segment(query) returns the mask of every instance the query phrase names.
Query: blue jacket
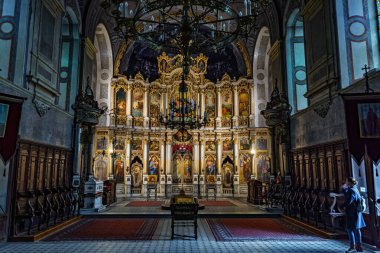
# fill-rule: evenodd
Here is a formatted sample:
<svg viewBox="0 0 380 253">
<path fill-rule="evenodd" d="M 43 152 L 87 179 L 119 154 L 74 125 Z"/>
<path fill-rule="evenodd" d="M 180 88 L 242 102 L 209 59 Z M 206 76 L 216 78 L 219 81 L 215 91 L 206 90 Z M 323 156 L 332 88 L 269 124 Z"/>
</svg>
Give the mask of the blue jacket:
<svg viewBox="0 0 380 253">
<path fill-rule="evenodd" d="M 360 199 L 360 194 L 358 190 L 356 185 L 355 184 L 352 188 L 348 188 L 344 189 L 345 200 L 346 220 L 346 228 L 349 229 L 358 229 L 362 228 L 366 226 L 363 217 L 362 213 L 357 211 L 357 204 L 359 203 Z"/>
</svg>

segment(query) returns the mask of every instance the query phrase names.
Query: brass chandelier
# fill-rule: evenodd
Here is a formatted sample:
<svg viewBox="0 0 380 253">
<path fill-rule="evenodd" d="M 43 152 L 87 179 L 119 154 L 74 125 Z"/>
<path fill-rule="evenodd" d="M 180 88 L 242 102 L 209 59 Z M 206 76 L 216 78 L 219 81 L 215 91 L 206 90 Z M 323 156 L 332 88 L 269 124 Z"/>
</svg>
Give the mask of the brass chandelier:
<svg viewBox="0 0 380 253">
<path fill-rule="evenodd" d="M 171 129 L 180 129 L 183 133 L 187 129 L 196 129 L 204 126 L 208 121 L 207 115 L 200 115 L 199 107 L 188 95 L 188 88 L 186 82 L 192 63 L 192 56 L 201 53 L 215 52 L 226 47 L 237 39 L 246 39 L 255 36 L 257 30 L 256 21 L 257 17 L 263 13 L 268 0 L 139 0 L 103 0 L 101 4 L 109 16 L 113 18 L 116 24 L 114 30 L 126 40 L 138 41 L 156 51 L 182 55 L 182 80 L 179 86 L 179 100 L 170 102 L 168 112 L 160 117 L 160 122 Z"/>
</svg>

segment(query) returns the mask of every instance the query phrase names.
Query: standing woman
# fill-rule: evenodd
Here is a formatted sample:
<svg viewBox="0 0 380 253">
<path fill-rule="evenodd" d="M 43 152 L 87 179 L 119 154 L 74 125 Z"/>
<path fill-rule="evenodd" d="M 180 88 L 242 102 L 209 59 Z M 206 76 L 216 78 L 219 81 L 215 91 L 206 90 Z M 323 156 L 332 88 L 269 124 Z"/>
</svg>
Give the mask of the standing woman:
<svg viewBox="0 0 380 253">
<path fill-rule="evenodd" d="M 362 238 L 360 229 L 366 226 L 363 217 L 362 212 L 359 212 L 357 207 L 361 199 L 361 197 L 356 184 L 357 184 L 356 180 L 352 177 L 346 179 L 346 183 L 343 187 L 345 198 L 346 223 L 346 228 L 350 242 L 350 248 L 345 253 L 354 252 L 364 252 L 361 246 L 362 242 Z"/>
</svg>

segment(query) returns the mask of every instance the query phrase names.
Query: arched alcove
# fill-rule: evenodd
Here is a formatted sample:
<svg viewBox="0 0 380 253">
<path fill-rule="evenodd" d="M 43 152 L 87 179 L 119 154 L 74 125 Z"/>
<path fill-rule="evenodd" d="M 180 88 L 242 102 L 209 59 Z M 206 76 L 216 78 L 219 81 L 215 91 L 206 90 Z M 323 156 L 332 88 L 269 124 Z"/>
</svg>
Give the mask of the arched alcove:
<svg viewBox="0 0 380 253">
<path fill-rule="evenodd" d="M 265 109 L 266 103 L 269 97 L 269 70 L 268 72 L 269 57 L 268 52 L 271 48 L 270 37 L 269 29 L 266 27 L 262 27 L 259 33 L 258 38 L 256 42 L 254 53 L 253 66 L 254 94 L 254 116 L 255 114 L 254 125 L 257 127 L 266 127 L 265 120 L 261 115 L 260 112 Z"/>
<path fill-rule="evenodd" d="M 95 35 L 94 45 L 97 50 L 96 55 L 96 86 L 94 90 L 96 95 L 96 99 L 100 104 L 105 105 L 109 108 L 114 108 L 111 105 L 111 96 L 112 98 L 111 89 L 111 81 L 113 74 L 113 62 L 112 47 L 109 35 L 106 28 L 103 24 L 98 24 Z M 110 122 L 109 118 L 105 119 L 101 118 L 99 122 L 108 126 Z"/>
</svg>

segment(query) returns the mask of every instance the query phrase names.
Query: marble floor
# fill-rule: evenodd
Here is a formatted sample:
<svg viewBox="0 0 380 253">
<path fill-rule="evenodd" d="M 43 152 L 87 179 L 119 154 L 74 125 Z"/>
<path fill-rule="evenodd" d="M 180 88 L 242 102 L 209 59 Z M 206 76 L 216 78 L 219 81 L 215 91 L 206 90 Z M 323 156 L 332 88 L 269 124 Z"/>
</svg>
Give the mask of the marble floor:
<svg viewBox="0 0 380 253">
<path fill-rule="evenodd" d="M 333 253 L 344 252 L 348 247 L 348 240 L 330 240 L 314 235 L 316 238 L 309 240 L 286 240 L 279 238 L 275 240 L 228 241 L 217 241 L 211 231 L 205 218 L 199 218 L 198 235 L 198 240 L 179 238 L 172 240 L 170 238 L 170 219 L 166 217 L 169 211 L 162 210 L 158 207 L 131 207 L 125 206 L 132 200 L 124 200 L 112 206 L 100 215 L 107 217 L 131 214 L 150 215 L 154 213 L 161 217 L 155 233 L 154 234 L 152 240 L 144 241 L 109 241 L 105 240 L 91 241 L 56 241 L 52 242 L 40 241 L 32 243 L 16 243 L 12 242 L 4 243 L 0 243 L 0 253 L 68 253 L 116 253 L 163 252 L 167 253 L 172 252 L 213 252 L 217 253 L 228 252 L 236 252 L 234 253 L 247 252 L 252 253 L 257 252 L 302 253 L 300 252 L 311 253 Z M 206 217 L 213 213 L 227 214 L 228 213 L 246 213 L 254 215 L 264 215 L 268 213 L 262 208 L 250 204 L 238 199 L 230 200 L 235 206 L 222 207 L 214 206 L 201 211 Z M 191 233 L 191 227 L 179 228 L 178 233 L 183 234 Z M 365 252 L 379 252 L 367 245 L 365 245 Z"/>
</svg>

